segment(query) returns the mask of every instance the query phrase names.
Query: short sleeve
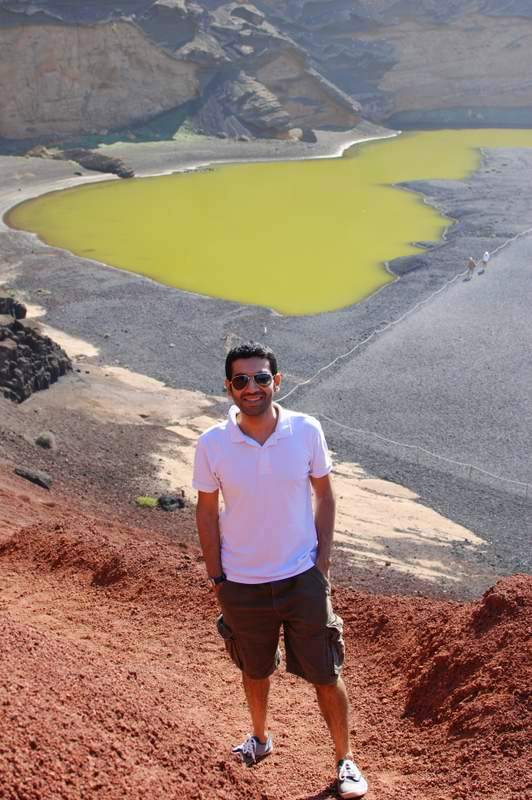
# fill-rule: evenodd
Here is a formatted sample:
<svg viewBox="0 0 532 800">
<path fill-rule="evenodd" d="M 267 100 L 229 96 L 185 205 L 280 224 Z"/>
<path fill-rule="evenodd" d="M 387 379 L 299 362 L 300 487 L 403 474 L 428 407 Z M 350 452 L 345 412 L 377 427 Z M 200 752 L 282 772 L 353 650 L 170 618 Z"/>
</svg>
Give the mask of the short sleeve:
<svg viewBox="0 0 532 800">
<path fill-rule="evenodd" d="M 332 462 L 322 428 L 319 422 L 316 421 L 316 426 L 314 430 L 314 442 L 310 472 L 311 477 L 319 478 L 329 474 L 332 468 Z"/>
<path fill-rule="evenodd" d="M 195 490 L 206 492 L 213 492 L 219 489 L 219 484 L 212 471 L 209 461 L 206 443 L 200 437 L 196 449 L 195 454 L 192 485 Z"/>
</svg>

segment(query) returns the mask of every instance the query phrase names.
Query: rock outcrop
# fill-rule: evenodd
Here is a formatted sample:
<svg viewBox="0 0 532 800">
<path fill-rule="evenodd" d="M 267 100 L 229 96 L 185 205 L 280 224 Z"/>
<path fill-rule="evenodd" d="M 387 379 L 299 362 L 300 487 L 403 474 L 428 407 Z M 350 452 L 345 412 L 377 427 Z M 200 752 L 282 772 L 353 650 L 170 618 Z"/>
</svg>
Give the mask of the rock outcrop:
<svg viewBox="0 0 532 800">
<path fill-rule="evenodd" d="M 532 124 L 532 4 L 527 0 L 258 0 L 257 4 L 219 0 L 139 0 L 75 3 L 64 0 L 0 0 L 0 138 L 39 140 L 53 135 L 63 138 L 120 129 L 175 110 L 205 132 L 254 136 L 285 136 L 290 129 L 351 128 L 360 121 L 361 113 L 374 121 L 395 124 Z"/>
<path fill-rule="evenodd" d="M 201 129 L 210 130 L 235 137 L 248 134 L 258 135 L 267 130 L 273 135 L 284 135 L 291 127 L 290 116 L 283 108 L 275 95 L 257 80 L 241 71 L 215 84 L 195 118 Z"/>
<path fill-rule="evenodd" d="M 290 128 L 329 128 L 344 129 L 354 127 L 360 120 L 360 106 L 356 101 L 326 79 L 314 69 L 309 53 L 295 42 L 288 30 L 283 31 L 267 20 L 266 16 L 253 5 L 231 2 L 221 4 L 212 10 L 210 28 L 230 60 L 230 65 L 218 73 L 211 86 L 215 89 L 225 77 L 234 85 L 234 72 L 247 76 L 245 80 L 253 79 L 263 86 L 254 93 L 266 97 L 264 90 L 269 91 L 287 116 L 287 125 L 279 126 L 280 118 L 276 112 L 271 130 L 276 135 L 284 136 Z M 254 118 L 252 114 L 239 118 L 251 135 L 260 135 L 264 103 L 255 102 L 259 115 Z M 237 87 L 229 89 L 228 112 L 232 116 L 234 108 L 233 94 L 240 91 Z M 210 100 L 211 94 L 207 89 L 206 101 Z"/>
<path fill-rule="evenodd" d="M 52 135 L 63 137 L 93 133 L 123 126 L 152 117 L 198 97 L 200 90 L 197 64 L 177 58 L 159 47 L 134 22 L 120 21 L 92 25 L 28 24 L 0 27 L 0 136 L 13 139 L 30 139 Z"/>
<path fill-rule="evenodd" d="M 27 309 L 25 305 L 11 297 L 0 297 L 0 316 L 8 315 L 18 320 L 26 318 L 27 313 Z"/>
<path fill-rule="evenodd" d="M 112 157 L 93 151 L 82 149 L 63 150 L 60 154 L 60 158 L 74 161 L 87 169 L 100 172 L 114 174 L 122 178 L 129 178 L 134 177 L 134 171 L 124 163 L 121 159 Z"/>
<path fill-rule="evenodd" d="M 386 121 L 399 126 L 409 124 L 532 124 L 532 4 L 527 0 L 372 0 L 262 0 L 261 8 L 280 30 L 286 30 L 302 48 L 311 53 L 316 68 L 332 82 L 361 103 L 364 115 L 376 121 Z"/>
<path fill-rule="evenodd" d="M 287 32 L 281 32 L 252 4 L 208 2 L 203 6 L 188 0 L 134 0 L 128 3 L 95 1 L 78 5 L 58 0 L 36 0 L 30 4 L 15 0 L 0 0 L 0 139 L 40 141 L 71 138 L 94 133 L 102 134 L 143 122 L 178 108 L 206 132 L 256 136 L 285 136 L 292 127 L 352 127 L 360 121 L 360 105 L 315 71 L 308 54 L 297 45 Z"/>
<path fill-rule="evenodd" d="M 79 148 L 66 149 L 54 148 L 49 148 L 42 145 L 35 145 L 25 152 L 26 157 L 73 161 L 88 170 L 111 174 L 115 174 L 119 177 L 124 178 L 130 178 L 135 176 L 134 170 L 121 159 L 105 155 L 101 152 Z"/>
<path fill-rule="evenodd" d="M 45 389 L 72 368 L 71 361 L 63 350 L 48 337 L 42 335 L 30 325 L 17 320 L 10 314 L 0 314 L 0 391 L 7 398 L 16 402 L 21 402 L 29 397 L 33 392 Z M 4 307 L 6 298 L 0 298 L 0 308 Z"/>
</svg>

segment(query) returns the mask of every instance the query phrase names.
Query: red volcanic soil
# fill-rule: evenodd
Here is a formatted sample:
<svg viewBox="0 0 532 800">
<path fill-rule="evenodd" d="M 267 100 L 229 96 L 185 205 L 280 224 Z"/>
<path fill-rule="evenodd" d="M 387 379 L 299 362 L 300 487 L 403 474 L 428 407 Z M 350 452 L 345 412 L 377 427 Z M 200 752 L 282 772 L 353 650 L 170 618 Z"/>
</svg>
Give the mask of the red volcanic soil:
<svg viewBox="0 0 532 800">
<path fill-rule="evenodd" d="M 127 526 L 127 517 L 119 520 L 72 511 L 67 501 L 0 471 L 0 796 L 4 800 L 49 800 L 165 798 L 222 798 L 244 800 L 324 800 L 335 795 L 331 746 L 311 688 L 281 670 L 273 681 L 270 725 L 276 747 L 273 756 L 250 770 L 231 759 L 228 748 L 250 730 L 238 677 L 215 630 L 216 602 L 206 585 L 201 557 L 191 541 L 191 516 L 174 514 L 176 534 Z M 529 648 L 532 578 L 516 576 L 501 581 L 476 602 L 460 604 L 419 598 L 374 596 L 348 589 L 333 590 L 335 606 L 345 621 L 347 653 L 344 675 L 352 703 L 352 730 L 356 756 L 371 785 L 367 800 L 459 800 L 526 800 L 527 784 L 526 750 L 530 732 Z"/>
</svg>

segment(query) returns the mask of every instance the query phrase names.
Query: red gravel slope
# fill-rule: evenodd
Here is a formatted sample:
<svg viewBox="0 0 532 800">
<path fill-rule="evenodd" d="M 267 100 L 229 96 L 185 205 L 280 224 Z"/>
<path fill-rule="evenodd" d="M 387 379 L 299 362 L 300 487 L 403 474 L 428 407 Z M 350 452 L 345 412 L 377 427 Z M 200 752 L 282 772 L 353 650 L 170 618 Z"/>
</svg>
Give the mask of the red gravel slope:
<svg viewBox="0 0 532 800">
<path fill-rule="evenodd" d="M 319 718 L 312 689 L 281 671 L 273 680 L 271 722 L 275 754 L 257 768 L 247 769 L 232 760 L 227 748 L 249 730 L 237 674 L 227 658 L 214 628 L 215 602 L 204 581 L 203 564 L 195 547 L 164 535 L 69 511 L 60 499 L 52 506 L 45 491 L 14 480 L 2 482 L 0 521 L 0 799 L 36 800 L 204 798 L 324 800 L 334 796 L 332 754 L 325 727 Z M 527 688 L 532 578 L 516 575 L 500 582 L 475 604 L 459 604 L 418 598 L 373 596 L 347 589 L 334 590 L 334 601 L 346 624 L 347 655 L 345 677 L 353 705 L 353 733 L 357 759 L 371 782 L 368 800 L 459 800 L 524 800 L 527 795 L 526 749 L 530 724 Z"/>
</svg>

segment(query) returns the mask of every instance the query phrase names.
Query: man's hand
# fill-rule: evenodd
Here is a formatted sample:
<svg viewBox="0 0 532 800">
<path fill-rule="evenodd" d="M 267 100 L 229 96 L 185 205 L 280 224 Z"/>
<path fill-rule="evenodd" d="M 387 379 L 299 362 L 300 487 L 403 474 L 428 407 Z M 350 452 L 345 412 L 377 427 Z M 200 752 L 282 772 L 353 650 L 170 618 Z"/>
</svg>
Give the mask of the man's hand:
<svg viewBox="0 0 532 800">
<path fill-rule="evenodd" d="M 210 591 L 213 593 L 220 606 L 221 606 L 221 602 L 219 597 L 220 589 L 221 585 L 222 587 L 222 583 L 214 584 L 209 578 L 208 582 Z"/>
<path fill-rule="evenodd" d="M 326 560 L 318 558 L 316 564 L 317 569 L 319 570 L 326 579 L 330 581 L 330 560 L 324 561 Z"/>
</svg>

